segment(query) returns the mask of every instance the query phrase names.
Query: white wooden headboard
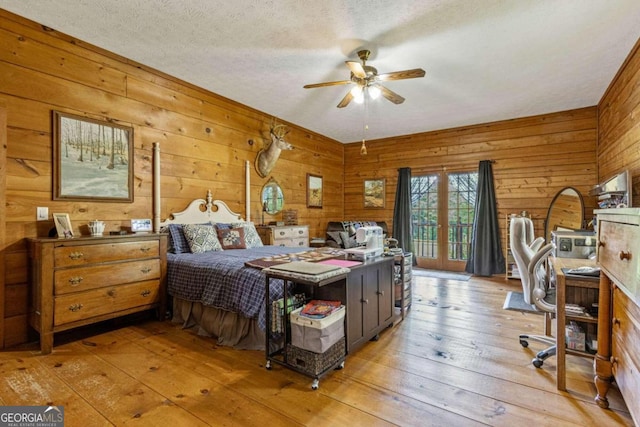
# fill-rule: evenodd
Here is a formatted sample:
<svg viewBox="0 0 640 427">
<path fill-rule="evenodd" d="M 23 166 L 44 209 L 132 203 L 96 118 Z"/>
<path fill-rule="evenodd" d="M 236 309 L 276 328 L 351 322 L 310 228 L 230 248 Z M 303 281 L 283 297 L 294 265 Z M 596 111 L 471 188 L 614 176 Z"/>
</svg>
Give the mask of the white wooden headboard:
<svg viewBox="0 0 640 427">
<path fill-rule="evenodd" d="M 161 228 L 171 224 L 200 224 L 209 222 L 218 223 L 245 222 L 240 214 L 234 212 L 228 207 L 226 203 L 220 200 L 212 200 L 212 192 L 208 190 L 206 199 L 194 199 L 185 210 L 176 213 L 172 213 L 170 217 L 160 224 Z"/>
<path fill-rule="evenodd" d="M 178 224 L 189 224 L 211 222 L 225 223 L 234 222 L 243 222 L 242 216 L 234 212 L 222 200 L 212 200 L 212 193 L 208 189 L 206 200 L 202 199 L 194 199 L 185 210 L 177 213 L 172 213 L 169 218 L 162 222 L 160 218 L 161 212 L 160 177 L 160 150 L 158 142 L 153 142 L 153 231 L 157 233 L 163 227 L 173 223 Z M 250 165 L 248 159 L 245 163 L 245 210 L 246 220 L 250 222 Z"/>
</svg>

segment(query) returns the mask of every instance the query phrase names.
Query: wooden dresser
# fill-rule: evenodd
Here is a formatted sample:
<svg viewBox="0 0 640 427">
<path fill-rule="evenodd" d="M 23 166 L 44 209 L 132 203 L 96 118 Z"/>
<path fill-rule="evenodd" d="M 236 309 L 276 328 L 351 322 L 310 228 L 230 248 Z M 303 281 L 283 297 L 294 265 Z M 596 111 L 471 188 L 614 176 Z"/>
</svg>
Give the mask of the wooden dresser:
<svg viewBox="0 0 640 427">
<path fill-rule="evenodd" d="M 167 235 L 147 234 L 137 235 L 94 237 L 84 237 L 69 239 L 38 238 L 29 240 L 32 293 L 29 323 L 40 335 L 41 352 L 46 355 L 52 351 L 54 333 L 136 312 L 155 308 L 162 320 L 165 311 Z"/>
<path fill-rule="evenodd" d="M 309 229 L 308 225 L 292 225 L 288 226 L 255 226 L 264 245 L 271 245 L 293 247 L 309 247 Z"/>
<path fill-rule="evenodd" d="M 597 391 L 596 402 L 602 407 L 608 407 L 607 393 L 613 378 L 622 394 L 636 425 L 640 425 L 640 232 L 640 209 L 634 208 L 596 210 L 598 222 L 598 260 L 603 272 L 600 279 L 598 337 L 598 350 L 594 365 L 596 375 L 595 380 Z"/>
</svg>

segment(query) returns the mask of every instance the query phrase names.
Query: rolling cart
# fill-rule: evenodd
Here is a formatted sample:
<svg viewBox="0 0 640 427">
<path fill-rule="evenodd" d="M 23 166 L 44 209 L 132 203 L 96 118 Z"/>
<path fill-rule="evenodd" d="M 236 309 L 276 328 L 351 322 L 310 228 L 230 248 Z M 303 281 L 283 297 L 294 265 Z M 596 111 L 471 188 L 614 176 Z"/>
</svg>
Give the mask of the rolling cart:
<svg viewBox="0 0 640 427">
<path fill-rule="evenodd" d="M 290 313 L 300 306 L 299 299 L 293 297 L 303 293 L 311 298 L 340 301 L 344 305 L 346 301 L 346 276 L 351 271 L 347 268 L 339 268 L 317 274 L 306 274 L 301 272 L 277 270 L 272 267 L 263 270 L 266 276 L 266 296 L 265 300 L 267 311 L 265 350 L 266 358 L 265 368 L 270 370 L 273 362 L 313 378 L 311 389 L 318 390 L 320 378 L 332 370 L 343 368 L 346 355 L 346 339 L 344 334 L 327 348 L 321 348 L 322 352 L 315 352 L 292 344 L 292 326 L 290 320 Z M 274 334 L 274 316 L 270 299 L 270 288 L 274 279 L 280 279 L 283 287 L 283 298 L 280 336 L 281 340 L 276 340 L 277 334 Z M 344 316 L 345 307 L 342 307 L 342 316 Z M 345 322 L 341 316 L 338 322 Z M 272 345 L 279 341 L 281 345 Z"/>
</svg>

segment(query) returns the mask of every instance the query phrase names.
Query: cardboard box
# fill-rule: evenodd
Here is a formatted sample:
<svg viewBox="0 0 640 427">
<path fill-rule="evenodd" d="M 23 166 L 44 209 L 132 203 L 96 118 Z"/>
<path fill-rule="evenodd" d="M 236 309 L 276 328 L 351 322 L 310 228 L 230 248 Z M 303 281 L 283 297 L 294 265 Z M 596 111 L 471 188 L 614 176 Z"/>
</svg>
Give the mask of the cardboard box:
<svg viewBox="0 0 640 427">
<path fill-rule="evenodd" d="M 346 310 L 343 304 L 340 308 L 327 317 L 320 319 L 314 319 L 299 315 L 303 307 L 293 311 L 290 315 L 291 333 L 291 344 L 296 347 L 316 353 L 323 353 L 342 338 L 344 335 L 344 319 Z"/>
</svg>

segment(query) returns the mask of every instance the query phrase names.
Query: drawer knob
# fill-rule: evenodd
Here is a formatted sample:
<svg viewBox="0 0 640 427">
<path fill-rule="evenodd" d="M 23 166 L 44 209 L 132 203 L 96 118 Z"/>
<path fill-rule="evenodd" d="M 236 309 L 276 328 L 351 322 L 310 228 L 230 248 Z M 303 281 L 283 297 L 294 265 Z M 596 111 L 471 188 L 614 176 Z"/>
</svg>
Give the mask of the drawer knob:
<svg viewBox="0 0 640 427">
<path fill-rule="evenodd" d="M 304 234 L 304 231 L 302 230 L 298 230 L 298 232 L 300 235 Z"/>
<path fill-rule="evenodd" d="M 68 279 L 69 283 L 73 286 L 76 286 L 80 284 L 83 280 L 83 277 L 81 276 L 75 276 L 77 277 L 72 277 Z"/>
<path fill-rule="evenodd" d="M 69 257 L 69 258 L 73 260 L 77 260 L 83 258 L 83 256 L 84 256 L 82 252 L 72 252 L 68 255 Z"/>
<path fill-rule="evenodd" d="M 367 299 L 361 299 L 361 303 L 368 304 L 369 300 Z"/>
<path fill-rule="evenodd" d="M 68 309 L 73 312 L 76 312 L 83 308 L 83 305 L 81 304 L 74 304 L 70 306 L 69 307 Z"/>
<path fill-rule="evenodd" d="M 380 296 L 384 296 L 385 292 L 383 291 L 377 291 L 376 293 Z"/>
<path fill-rule="evenodd" d="M 152 249 L 149 247 L 142 247 L 144 248 L 140 248 L 140 251 L 144 253 L 148 252 Z"/>
<path fill-rule="evenodd" d="M 598 247 L 603 248 L 606 246 L 605 242 L 601 240 L 599 241 L 598 242 Z"/>
<path fill-rule="evenodd" d="M 613 317 L 612 320 L 612 325 L 615 326 L 619 326 L 621 323 L 620 319 L 616 317 Z"/>
<path fill-rule="evenodd" d="M 140 295 L 144 297 L 150 296 L 151 292 L 150 290 L 143 290 Z"/>
<path fill-rule="evenodd" d="M 107 295 L 111 297 L 115 297 L 116 295 L 116 291 L 113 289 L 112 289 L 107 292 Z"/>
<path fill-rule="evenodd" d="M 145 267 L 141 269 L 141 272 L 145 274 L 150 272 L 151 270 L 151 268 L 149 267 Z"/>
<path fill-rule="evenodd" d="M 620 251 L 619 256 L 620 260 L 624 261 L 625 260 L 630 261 L 632 256 L 630 252 Z"/>
<path fill-rule="evenodd" d="M 280 236 L 284 236 L 285 234 L 285 232 L 281 231 L 279 232 Z"/>
</svg>

